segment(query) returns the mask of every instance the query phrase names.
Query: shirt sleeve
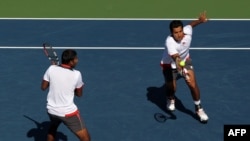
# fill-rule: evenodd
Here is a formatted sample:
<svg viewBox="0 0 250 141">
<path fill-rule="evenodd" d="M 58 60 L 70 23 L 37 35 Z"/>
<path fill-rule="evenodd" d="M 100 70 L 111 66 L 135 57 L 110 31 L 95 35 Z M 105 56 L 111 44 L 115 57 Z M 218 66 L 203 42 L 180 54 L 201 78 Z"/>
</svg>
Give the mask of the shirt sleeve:
<svg viewBox="0 0 250 141">
<path fill-rule="evenodd" d="M 178 52 L 175 46 L 175 42 L 173 38 L 174 37 L 169 36 L 166 41 L 166 45 L 167 51 L 170 56 L 175 54 L 178 53 Z"/>
<path fill-rule="evenodd" d="M 191 35 L 192 35 L 193 29 L 191 25 L 188 25 L 184 26 L 183 30 L 184 34 Z"/>
<path fill-rule="evenodd" d="M 49 74 L 50 67 L 49 67 L 44 74 L 43 79 L 44 80 L 49 82 L 50 79 Z"/>
<path fill-rule="evenodd" d="M 76 88 L 79 88 L 83 86 L 84 85 L 84 81 L 83 83 L 81 72 L 78 71 L 78 75 L 77 79 Z"/>
</svg>

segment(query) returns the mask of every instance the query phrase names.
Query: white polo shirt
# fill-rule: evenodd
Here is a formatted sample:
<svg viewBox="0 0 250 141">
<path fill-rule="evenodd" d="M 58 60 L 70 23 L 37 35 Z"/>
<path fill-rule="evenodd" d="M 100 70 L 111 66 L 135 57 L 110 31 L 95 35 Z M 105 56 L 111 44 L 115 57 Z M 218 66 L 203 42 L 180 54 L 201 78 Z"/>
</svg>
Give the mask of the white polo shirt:
<svg viewBox="0 0 250 141">
<path fill-rule="evenodd" d="M 43 77 L 43 79 L 49 82 L 49 91 L 47 97 L 47 105 L 48 113 L 59 116 L 63 117 L 67 114 L 73 113 L 77 110 L 77 106 L 74 103 L 74 92 L 75 88 L 79 88 L 83 86 L 84 84 L 80 71 L 73 69 L 72 70 L 55 65 L 51 65 L 46 71 Z"/>
<path fill-rule="evenodd" d="M 161 64 L 171 64 L 171 66 L 174 70 L 176 67 L 175 61 L 171 58 L 171 55 L 173 55 L 177 53 L 180 55 L 181 60 L 184 60 L 188 58 L 189 56 L 189 50 L 192 38 L 192 33 L 193 29 L 191 25 L 187 25 L 183 27 L 183 31 L 185 35 L 183 39 L 179 42 L 175 41 L 173 37 L 170 35 L 166 38 L 165 45 L 165 47 L 161 61 Z"/>
</svg>

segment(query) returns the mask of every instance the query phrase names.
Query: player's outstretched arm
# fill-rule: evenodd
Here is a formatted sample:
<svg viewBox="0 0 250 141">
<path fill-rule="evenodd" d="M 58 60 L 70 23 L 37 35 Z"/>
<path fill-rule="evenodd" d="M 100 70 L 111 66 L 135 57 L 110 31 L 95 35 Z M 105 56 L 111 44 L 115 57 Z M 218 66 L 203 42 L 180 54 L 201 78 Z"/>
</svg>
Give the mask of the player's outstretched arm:
<svg viewBox="0 0 250 141">
<path fill-rule="evenodd" d="M 193 21 L 190 23 L 188 24 L 191 25 L 193 27 L 194 27 L 202 23 L 204 23 L 208 21 L 206 14 L 206 11 L 205 11 L 201 13 L 200 14 L 198 19 Z"/>
</svg>

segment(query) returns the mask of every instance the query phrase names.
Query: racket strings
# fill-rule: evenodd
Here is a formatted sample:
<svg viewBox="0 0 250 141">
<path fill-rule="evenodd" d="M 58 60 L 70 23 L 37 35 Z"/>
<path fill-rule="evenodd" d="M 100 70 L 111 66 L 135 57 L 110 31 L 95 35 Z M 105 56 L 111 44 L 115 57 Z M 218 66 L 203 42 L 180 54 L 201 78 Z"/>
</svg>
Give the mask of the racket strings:
<svg viewBox="0 0 250 141">
<path fill-rule="evenodd" d="M 53 59 L 57 59 L 58 57 L 55 51 L 50 47 L 45 47 L 45 49 L 47 56 Z"/>
<path fill-rule="evenodd" d="M 50 44 L 46 43 L 43 44 L 44 50 L 44 51 L 46 55 L 50 61 L 55 62 L 53 63 L 59 65 L 59 59 L 57 54 L 54 50 Z"/>
</svg>

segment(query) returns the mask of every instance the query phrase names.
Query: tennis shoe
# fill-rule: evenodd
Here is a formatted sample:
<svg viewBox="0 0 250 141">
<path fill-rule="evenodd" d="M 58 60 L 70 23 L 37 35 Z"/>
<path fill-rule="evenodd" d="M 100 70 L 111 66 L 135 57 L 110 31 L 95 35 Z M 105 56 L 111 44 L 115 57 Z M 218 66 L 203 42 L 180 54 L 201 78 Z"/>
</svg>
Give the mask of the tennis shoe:
<svg viewBox="0 0 250 141">
<path fill-rule="evenodd" d="M 200 120 L 200 122 L 205 123 L 207 122 L 209 118 L 208 117 L 204 110 L 202 109 L 204 108 L 201 108 L 197 110 L 196 113 Z"/>
<path fill-rule="evenodd" d="M 167 102 L 167 109 L 170 111 L 174 111 L 175 109 L 175 100 L 173 99 L 168 99 Z"/>
</svg>

